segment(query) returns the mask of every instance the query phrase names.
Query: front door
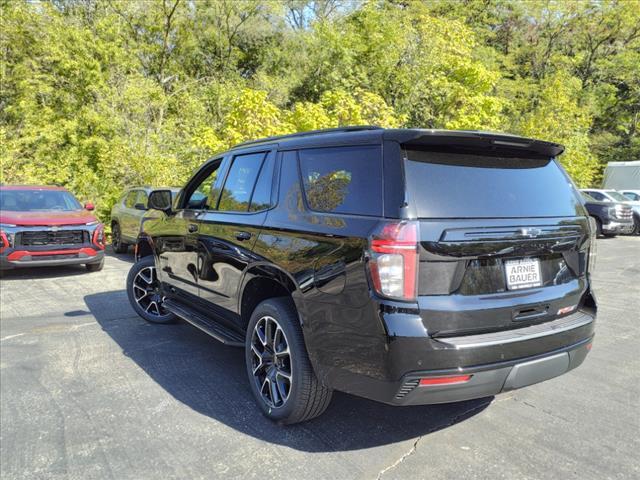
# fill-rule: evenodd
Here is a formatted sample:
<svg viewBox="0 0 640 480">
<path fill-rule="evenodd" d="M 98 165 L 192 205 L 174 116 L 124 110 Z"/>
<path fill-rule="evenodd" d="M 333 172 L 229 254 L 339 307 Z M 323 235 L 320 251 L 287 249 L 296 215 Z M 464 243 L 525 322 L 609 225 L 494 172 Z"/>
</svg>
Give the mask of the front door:
<svg viewBox="0 0 640 480">
<path fill-rule="evenodd" d="M 198 252 L 198 218 L 216 208 L 220 190 L 218 183 L 219 175 L 223 168 L 223 159 L 216 159 L 206 164 L 194 177 L 189 183 L 180 199 L 175 213 L 154 224 L 153 235 L 157 256 L 158 274 L 167 295 L 173 297 L 190 302 L 198 299 L 199 293 L 198 279 L 200 268 Z"/>
<path fill-rule="evenodd" d="M 252 250 L 268 211 L 272 204 L 272 192 L 275 167 L 275 152 L 259 151 L 237 155 L 230 159 L 229 166 L 216 210 L 206 211 L 198 218 L 199 283 L 201 300 L 208 304 L 212 303 L 224 309 L 234 319 L 238 313 L 239 291 L 243 275 L 248 266 L 256 260 Z"/>
</svg>

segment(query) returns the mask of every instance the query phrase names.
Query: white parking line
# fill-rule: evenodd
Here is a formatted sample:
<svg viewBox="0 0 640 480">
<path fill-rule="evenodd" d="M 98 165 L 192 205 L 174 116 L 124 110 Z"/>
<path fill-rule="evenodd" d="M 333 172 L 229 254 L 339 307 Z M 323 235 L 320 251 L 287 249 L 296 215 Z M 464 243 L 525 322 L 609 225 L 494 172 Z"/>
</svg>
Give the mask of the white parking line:
<svg viewBox="0 0 640 480">
<path fill-rule="evenodd" d="M 95 322 L 88 322 L 84 323 L 75 325 L 70 325 L 70 326 L 69 330 L 74 331 L 80 328 L 93 325 L 97 325 L 97 323 Z M 21 333 L 7 336 L 2 338 L 0 338 L 0 342 L 1 342 L 26 335 L 32 332 L 25 332 Z M 33 332 L 36 333 L 38 332 Z"/>
<path fill-rule="evenodd" d="M 25 335 L 25 333 L 18 333 L 20 334 L 11 335 L 1 338 L 0 341 L 3 341 L 18 337 Z"/>
</svg>

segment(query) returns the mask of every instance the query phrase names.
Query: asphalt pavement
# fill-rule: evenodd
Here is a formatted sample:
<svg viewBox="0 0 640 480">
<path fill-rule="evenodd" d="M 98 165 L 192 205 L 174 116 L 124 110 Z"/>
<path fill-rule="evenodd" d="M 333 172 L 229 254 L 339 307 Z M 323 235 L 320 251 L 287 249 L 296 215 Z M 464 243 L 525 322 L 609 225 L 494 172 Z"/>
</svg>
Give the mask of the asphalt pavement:
<svg viewBox="0 0 640 480">
<path fill-rule="evenodd" d="M 249 389 L 241 350 L 224 346 L 187 324 L 151 325 L 138 318 L 128 304 L 124 287 L 132 256 L 108 254 L 103 272 L 88 273 L 83 267 L 45 268 L 7 272 L 0 281 L 0 477 L 4 479 L 178 479 L 249 478 L 270 479 L 545 479 L 549 478 L 604 479 L 640 479 L 640 236 L 599 240 L 595 287 L 600 309 L 596 337 L 591 354 L 581 367 L 559 378 L 496 397 L 444 405 L 397 408 L 338 393 L 324 415 L 312 421 L 287 428 L 273 424 L 258 412 Z"/>
</svg>

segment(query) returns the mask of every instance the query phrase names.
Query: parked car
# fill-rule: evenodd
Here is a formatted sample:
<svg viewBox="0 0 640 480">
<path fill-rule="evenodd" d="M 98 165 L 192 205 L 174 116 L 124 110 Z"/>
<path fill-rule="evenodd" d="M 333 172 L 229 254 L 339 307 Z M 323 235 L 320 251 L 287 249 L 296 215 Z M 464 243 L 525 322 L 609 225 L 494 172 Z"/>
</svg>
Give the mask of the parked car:
<svg viewBox="0 0 640 480">
<path fill-rule="evenodd" d="M 640 190 L 620 190 L 620 194 L 621 193 L 630 200 L 636 202 L 640 202 Z"/>
<path fill-rule="evenodd" d="M 148 221 L 137 245 L 137 261 L 128 274 L 127 292 L 135 312 L 152 323 L 170 323 L 179 316 L 223 343 L 244 348 L 249 385 L 265 416 L 282 423 L 296 423 L 320 415 L 328 406 L 334 389 L 393 405 L 442 403 L 489 396 L 556 377 L 582 364 L 592 344 L 596 311 L 589 272 L 593 263 L 595 226 L 556 158 L 564 149 L 557 144 L 507 135 L 465 131 L 389 130 L 373 127 L 355 127 L 275 137 L 244 143 L 207 161 L 188 182 L 173 204 L 169 190 L 150 193 L 149 206 L 165 213 L 160 219 Z"/>
<path fill-rule="evenodd" d="M 632 212 L 634 227 L 632 231 L 626 233 L 640 234 L 640 201 L 633 201 L 618 191 L 610 189 L 584 189 L 581 191 L 586 193 L 591 197 L 598 201 L 618 203 L 629 206 L 632 210 Z"/>
<path fill-rule="evenodd" d="M 584 200 L 584 204 L 590 216 L 594 218 L 596 223 L 598 236 L 614 236 L 618 234 L 628 234 L 633 232 L 635 227 L 632 216 L 633 214 L 631 208 L 625 204 L 600 201 L 595 199 L 583 191 L 582 194 Z"/>
<path fill-rule="evenodd" d="M 90 202 L 82 206 L 72 193 L 61 187 L 45 186 L 0 186 L 0 269 L 12 269 L 18 267 L 82 264 L 90 271 L 102 270 L 104 260 L 104 227 L 91 212 L 95 208 Z"/>
<path fill-rule="evenodd" d="M 154 189 L 150 187 L 135 187 L 125 190 L 123 194 L 112 208 L 111 215 L 112 247 L 116 253 L 126 253 L 130 245 L 134 245 L 140 232 L 141 227 L 144 218 L 154 214 L 148 213 L 148 199 L 149 195 Z M 179 188 L 168 188 L 171 192 L 173 199 L 178 192 Z"/>
</svg>

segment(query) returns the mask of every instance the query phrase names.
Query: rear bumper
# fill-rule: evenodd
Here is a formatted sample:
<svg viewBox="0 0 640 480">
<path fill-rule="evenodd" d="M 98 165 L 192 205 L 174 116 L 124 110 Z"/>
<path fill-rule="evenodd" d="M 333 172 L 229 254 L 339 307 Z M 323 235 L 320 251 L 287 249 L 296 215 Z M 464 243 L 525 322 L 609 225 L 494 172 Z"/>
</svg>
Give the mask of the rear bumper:
<svg viewBox="0 0 640 480">
<path fill-rule="evenodd" d="M 526 358 L 515 361 L 458 370 L 412 372 L 404 377 L 402 382 L 391 403 L 398 405 L 416 405 L 452 402 L 492 396 L 504 392 L 535 384 L 561 375 L 579 366 L 584 360 L 591 346 L 593 337 L 563 349 L 540 356 Z M 448 385 L 420 385 L 420 379 L 453 375 L 470 375 L 469 380 L 461 383 Z"/>
<path fill-rule="evenodd" d="M 78 248 L 56 249 L 49 249 L 27 250 L 17 249 L 4 251 L 0 256 L 0 269 L 5 270 L 16 268 L 48 266 L 73 265 L 80 264 L 99 263 L 104 257 L 104 251 L 92 245 Z"/>
<path fill-rule="evenodd" d="M 540 382 L 564 374 L 584 362 L 594 336 L 596 309 L 594 300 L 574 313 L 548 322 L 499 332 L 441 338 L 429 336 L 419 314 L 399 312 L 378 312 L 385 333 L 379 337 L 370 335 L 364 338 L 360 331 L 357 339 L 360 344 L 367 339 L 367 346 L 356 347 L 355 337 L 345 340 L 340 347 L 334 346 L 328 351 L 326 335 L 314 339 L 312 333 L 305 334 L 308 350 L 318 377 L 326 384 L 335 389 L 392 405 L 411 405 L 453 402 L 488 396 Z M 471 375 L 467 382 L 445 385 L 419 385 L 421 378 Z"/>
</svg>

